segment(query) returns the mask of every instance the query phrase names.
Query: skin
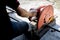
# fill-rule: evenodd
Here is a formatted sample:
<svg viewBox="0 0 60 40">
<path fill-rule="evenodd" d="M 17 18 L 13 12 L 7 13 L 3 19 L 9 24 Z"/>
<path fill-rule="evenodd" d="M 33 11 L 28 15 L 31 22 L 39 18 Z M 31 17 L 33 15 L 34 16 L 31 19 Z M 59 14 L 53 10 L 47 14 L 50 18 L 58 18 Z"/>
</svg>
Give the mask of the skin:
<svg viewBox="0 0 60 40">
<path fill-rule="evenodd" d="M 17 11 L 20 16 L 24 17 L 28 17 L 28 18 L 33 16 L 33 14 L 29 12 L 28 12 L 24 9 L 23 9 L 19 6 L 18 5 Z"/>
<path fill-rule="evenodd" d="M 31 17 L 36 16 L 36 12 L 28 12 L 24 9 L 22 9 L 19 5 L 17 9 L 17 14 L 23 17 L 27 17 L 27 18 Z M 31 24 L 34 25 L 37 23 L 32 21 Z"/>
</svg>

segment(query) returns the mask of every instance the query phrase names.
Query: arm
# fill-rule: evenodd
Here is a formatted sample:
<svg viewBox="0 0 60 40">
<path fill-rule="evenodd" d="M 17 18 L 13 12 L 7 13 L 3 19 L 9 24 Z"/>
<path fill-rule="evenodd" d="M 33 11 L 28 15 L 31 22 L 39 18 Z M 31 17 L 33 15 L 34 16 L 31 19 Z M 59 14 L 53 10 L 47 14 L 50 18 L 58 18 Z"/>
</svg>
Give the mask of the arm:
<svg viewBox="0 0 60 40">
<path fill-rule="evenodd" d="M 23 9 L 18 6 L 17 9 L 17 14 L 23 17 L 32 17 L 33 16 L 32 13 L 28 12 L 27 11 Z"/>
<path fill-rule="evenodd" d="M 19 6 L 21 4 L 16 0 L 8 0 L 7 2 L 7 6 L 11 7 L 13 9 L 17 12 L 17 14 L 23 17 L 31 17 L 32 15 L 32 14 L 23 9 Z"/>
</svg>

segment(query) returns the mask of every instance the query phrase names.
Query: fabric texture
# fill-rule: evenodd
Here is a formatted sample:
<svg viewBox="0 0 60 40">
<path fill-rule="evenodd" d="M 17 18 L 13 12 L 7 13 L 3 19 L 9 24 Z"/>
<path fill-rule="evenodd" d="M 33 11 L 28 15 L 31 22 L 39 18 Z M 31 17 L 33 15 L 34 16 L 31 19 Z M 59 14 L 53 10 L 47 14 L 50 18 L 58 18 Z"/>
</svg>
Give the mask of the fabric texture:
<svg viewBox="0 0 60 40">
<path fill-rule="evenodd" d="M 18 33 L 19 35 L 19 31 L 17 31 L 17 33 L 13 30 L 12 25 L 7 12 L 6 10 L 6 6 L 8 6 L 14 9 L 15 11 L 19 5 L 19 2 L 16 0 L 0 0 L 0 35 L 1 39 L 0 40 L 11 40 L 16 34 L 16 37 Z"/>
</svg>

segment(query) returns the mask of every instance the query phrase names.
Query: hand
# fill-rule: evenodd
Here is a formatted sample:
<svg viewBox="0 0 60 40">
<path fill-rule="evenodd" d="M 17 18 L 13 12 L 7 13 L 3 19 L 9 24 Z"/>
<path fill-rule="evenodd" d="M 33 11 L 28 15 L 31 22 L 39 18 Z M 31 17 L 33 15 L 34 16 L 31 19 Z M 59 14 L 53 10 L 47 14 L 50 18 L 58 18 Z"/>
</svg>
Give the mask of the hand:
<svg viewBox="0 0 60 40">
<path fill-rule="evenodd" d="M 36 22 L 32 21 L 31 24 L 35 26 L 36 24 Z"/>
<path fill-rule="evenodd" d="M 29 18 L 30 21 L 35 20 L 37 15 L 37 10 L 33 8 L 31 8 L 30 11 L 31 16 Z"/>
</svg>

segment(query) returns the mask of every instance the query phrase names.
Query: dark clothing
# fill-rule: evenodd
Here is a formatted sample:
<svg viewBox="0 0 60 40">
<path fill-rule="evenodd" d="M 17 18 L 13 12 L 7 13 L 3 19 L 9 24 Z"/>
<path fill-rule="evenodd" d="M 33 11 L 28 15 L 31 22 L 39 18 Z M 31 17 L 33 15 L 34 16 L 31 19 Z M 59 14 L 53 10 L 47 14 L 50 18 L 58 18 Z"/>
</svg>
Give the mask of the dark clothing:
<svg viewBox="0 0 60 40">
<path fill-rule="evenodd" d="M 20 31 L 14 32 L 9 18 L 8 14 L 6 10 L 6 5 L 14 9 L 15 11 L 19 5 L 18 1 L 16 0 L 0 0 L 0 40 L 1 40 L 5 39 L 3 40 L 12 40 L 10 39 L 16 36 L 16 34 L 19 34 L 19 32 Z M 2 39 L 1 39 L 1 38 L 2 38 Z"/>
</svg>

